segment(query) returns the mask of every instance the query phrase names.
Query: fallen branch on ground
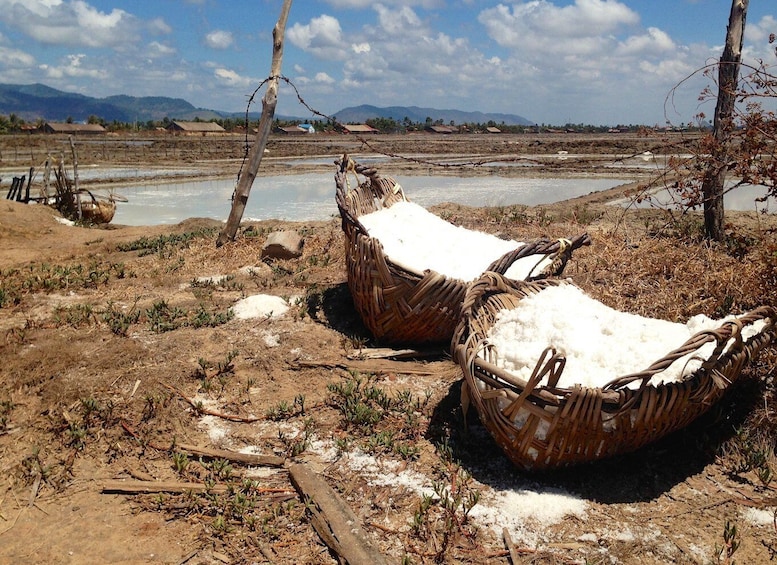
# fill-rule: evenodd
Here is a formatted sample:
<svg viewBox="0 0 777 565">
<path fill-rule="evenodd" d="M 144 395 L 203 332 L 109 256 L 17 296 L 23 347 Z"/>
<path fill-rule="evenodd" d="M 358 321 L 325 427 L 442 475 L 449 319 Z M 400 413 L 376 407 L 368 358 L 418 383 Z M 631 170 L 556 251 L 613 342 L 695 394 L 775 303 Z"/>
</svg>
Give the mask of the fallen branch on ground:
<svg viewBox="0 0 777 565">
<path fill-rule="evenodd" d="M 344 500 L 318 475 L 302 464 L 294 463 L 289 468 L 292 483 L 306 503 L 311 515 L 311 522 L 321 538 L 339 558 L 340 562 L 352 564 L 369 563 L 375 565 L 383 565 L 387 563 L 384 557 L 371 545 L 357 517 Z"/>
<path fill-rule="evenodd" d="M 199 414 L 208 415 L 231 421 L 243 423 L 252 423 L 266 419 L 264 417 L 250 416 L 245 417 L 231 414 L 226 414 L 204 407 L 201 402 L 196 402 L 185 395 L 182 391 L 171 385 L 165 384 L 164 386 L 177 394 L 189 404 Z"/>
</svg>

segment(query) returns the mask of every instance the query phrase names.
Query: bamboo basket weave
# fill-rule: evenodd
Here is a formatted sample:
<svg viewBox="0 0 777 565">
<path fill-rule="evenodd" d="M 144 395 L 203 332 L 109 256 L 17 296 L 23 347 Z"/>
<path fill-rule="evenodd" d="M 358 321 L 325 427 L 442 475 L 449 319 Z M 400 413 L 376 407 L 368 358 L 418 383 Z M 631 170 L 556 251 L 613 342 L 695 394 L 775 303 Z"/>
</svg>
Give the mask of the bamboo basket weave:
<svg viewBox="0 0 777 565">
<path fill-rule="evenodd" d="M 357 164 L 345 154 L 336 164 L 336 198 L 345 237 L 348 283 L 355 307 L 370 332 L 379 341 L 388 344 L 421 345 L 443 343 L 449 344 L 459 318 L 460 308 L 470 281 L 464 281 L 448 277 L 433 270 L 417 273 L 394 262 L 384 254 L 381 242 L 371 236 L 358 219 L 362 216 L 407 200 L 402 188 L 390 177 L 381 177 L 375 169 Z M 525 244 L 497 259 L 488 267 L 489 271 L 504 273 L 516 260 L 535 254 L 540 259 L 547 256 L 554 257 L 551 266 L 534 278 L 560 275 L 573 251 L 591 242 L 588 234 L 581 234 L 570 240 L 539 239 Z M 357 177 L 349 180 L 349 173 Z"/>
<path fill-rule="evenodd" d="M 461 319 L 452 341 L 452 352 L 463 373 L 462 406 L 465 412 L 470 402 L 474 404 L 484 425 L 514 464 L 524 470 L 541 470 L 591 461 L 633 451 L 687 425 L 716 403 L 763 347 L 770 345 L 777 335 L 777 310 L 770 306 L 762 306 L 732 321 L 724 322 L 716 329 L 699 332 L 641 372 L 619 377 L 600 388 L 556 387 L 564 368 L 565 358 L 549 346 L 543 353 L 529 380 L 525 381 L 496 366 L 498 351 L 487 343 L 487 335 L 501 310 L 515 308 L 519 301 L 552 285 L 573 284 L 563 280 L 546 280 L 528 283 L 509 280 L 495 273 L 486 273 L 472 284 L 463 303 Z M 695 351 L 710 341 L 716 344 L 715 352 L 695 371 L 677 381 L 658 385 L 648 384 L 652 376 L 666 368 L 675 360 Z M 760 332 L 744 341 L 741 335 L 741 328 L 761 320 L 767 323 Z M 725 351 L 725 346 L 732 337 L 735 342 Z M 520 409 L 522 416 L 518 425 L 515 417 Z M 629 383 L 640 383 L 638 388 L 628 388 Z"/>
</svg>

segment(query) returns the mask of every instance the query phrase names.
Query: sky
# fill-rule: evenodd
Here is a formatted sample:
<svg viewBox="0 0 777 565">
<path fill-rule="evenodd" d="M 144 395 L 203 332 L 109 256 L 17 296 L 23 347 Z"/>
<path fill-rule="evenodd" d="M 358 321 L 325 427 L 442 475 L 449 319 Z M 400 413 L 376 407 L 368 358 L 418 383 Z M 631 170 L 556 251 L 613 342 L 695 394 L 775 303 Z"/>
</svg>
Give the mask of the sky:
<svg viewBox="0 0 777 565">
<path fill-rule="evenodd" d="M 712 81 L 698 71 L 721 57 L 731 5 L 731 0 L 542 0 L 520 1 L 456 0 L 298 0 L 292 4 L 285 32 L 282 74 L 294 85 L 307 106 L 327 116 L 354 105 L 409 106 L 517 114 L 539 124 L 583 123 L 596 125 L 690 123 L 700 111 L 711 116 L 715 103 L 700 104 L 699 93 Z M 23 84 L 36 83 L 100 98 L 117 94 L 180 97 L 197 107 L 243 113 L 250 97 L 270 73 L 273 28 L 280 14 L 283 0 L 0 0 L 0 83 Z M 744 61 L 777 64 L 776 45 L 768 43 L 769 33 L 777 33 L 777 1 L 752 0 L 747 15 Z M 276 115 L 312 117 L 290 86 L 280 89 Z M 251 111 L 260 111 L 261 90 Z"/>
</svg>

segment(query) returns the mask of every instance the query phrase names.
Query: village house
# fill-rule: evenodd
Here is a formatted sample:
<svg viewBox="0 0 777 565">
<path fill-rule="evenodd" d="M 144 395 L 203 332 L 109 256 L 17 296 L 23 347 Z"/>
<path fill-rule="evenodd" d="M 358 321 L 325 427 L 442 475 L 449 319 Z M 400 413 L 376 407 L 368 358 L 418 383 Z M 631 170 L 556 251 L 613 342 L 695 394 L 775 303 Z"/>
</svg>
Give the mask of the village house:
<svg viewBox="0 0 777 565">
<path fill-rule="evenodd" d="M 343 128 L 345 133 L 358 133 L 365 134 L 376 133 L 380 131 L 366 124 L 347 124 L 343 126 Z"/>
<path fill-rule="evenodd" d="M 175 120 L 167 127 L 167 131 L 176 135 L 199 135 L 203 136 L 214 135 L 218 135 L 226 133 L 223 127 L 214 122 L 210 122 L 196 121 L 192 122 L 186 121 L 179 121 Z"/>
<path fill-rule="evenodd" d="M 425 127 L 426 131 L 434 133 L 443 134 L 449 134 L 457 132 L 457 128 L 452 126 L 438 125 L 432 125 Z"/>
<path fill-rule="evenodd" d="M 40 126 L 40 130 L 42 133 L 53 134 L 67 134 L 71 135 L 86 134 L 102 134 L 106 133 L 106 129 L 101 124 L 87 124 L 69 123 L 47 122 Z"/>
</svg>

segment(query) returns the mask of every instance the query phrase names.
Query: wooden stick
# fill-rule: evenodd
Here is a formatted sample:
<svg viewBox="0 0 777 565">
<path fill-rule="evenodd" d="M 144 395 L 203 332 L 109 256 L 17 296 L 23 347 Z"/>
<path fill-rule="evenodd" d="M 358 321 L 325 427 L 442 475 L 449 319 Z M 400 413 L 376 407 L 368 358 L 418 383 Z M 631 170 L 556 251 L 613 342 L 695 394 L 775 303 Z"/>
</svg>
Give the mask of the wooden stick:
<svg viewBox="0 0 777 565">
<path fill-rule="evenodd" d="M 143 481 L 111 480 L 105 482 L 101 489 L 103 493 L 132 494 L 158 493 L 167 492 L 172 493 L 203 492 L 208 491 L 218 493 L 224 493 L 228 489 L 227 485 L 216 485 L 209 487 L 202 483 L 165 482 L 161 481 Z"/>
<path fill-rule="evenodd" d="M 440 348 L 431 348 L 422 350 L 414 349 L 373 348 L 363 348 L 348 355 L 348 359 L 355 360 L 384 359 L 409 359 L 418 358 L 439 357 L 445 354 L 444 350 Z"/>
<path fill-rule="evenodd" d="M 251 465 L 275 467 L 283 467 L 287 459 L 281 457 L 269 455 L 239 453 L 239 452 L 201 447 L 185 444 L 178 444 L 174 447 L 192 454 L 208 458 L 218 458 L 247 465 Z"/>
<path fill-rule="evenodd" d="M 200 414 L 210 415 L 216 417 L 232 421 L 244 423 L 251 423 L 263 420 L 266 418 L 253 416 L 246 417 L 230 414 L 226 414 L 206 408 L 188 397 L 181 391 L 172 385 L 164 384 L 162 385 L 176 393 L 188 403 Z"/>
<path fill-rule="evenodd" d="M 513 565 L 518 565 L 518 555 L 516 549 L 509 532 L 508 528 L 504 527 L 503 530 L 503 535 L 506 546 L 509 552 L 510 559 Z"/>
<path fill-rule="evenodd" d="M 215 246 L 220 247 L 225 243 L 234 239 L 245 209 L 253 182 L 257 174 L 269 136 L 277 103 L 278 84 L 280 79 L 283 50 L 283 42 L 286 24 L 291 5 L 291 0 L 284 0 L 279 19 L 273 30 L 273 51 L 271 63 L 271 74 L 263 101 L 263 107 L 257 134 L 256 140 L 249 153 L 247 166 L 239 178 L 233 200 L 231 211 L 224 228 L 219 235 Z"/>
<path fill-rule="evenodd" d="M 339 558 L 340 562 L 355 565 L 365 564 L 378 565 L 388 564 L 385 557 L 376 550 L 369 541 L 358 518 L 343 499 L 319 476 L 303 464 L 296 463 L 289 466 L 291 481 L 303 499 L 309 501 L 308 507 L 312 515 L 311 522 L 322 539 Z"/>
<path fill-rule="evenodd" d="M 437 375 L 440 371 L 417 369 L 413 369 L 405 368 L 402 363 L 395 363 L 385 362 L 383 366 L 376 365 L 376 360 L 371 362 L 365 361 L 360 363 L 355 361 L 350 363 L 319 361 L 311 361 L 297 360 L 293 362 L 297 367 L 308 368 L 341 369 L 347 371 L 353 370 L 381 374 L 389 372 L 393 373 L 409 375 L 422 375 L 424 376 Z"/>
</svg>

